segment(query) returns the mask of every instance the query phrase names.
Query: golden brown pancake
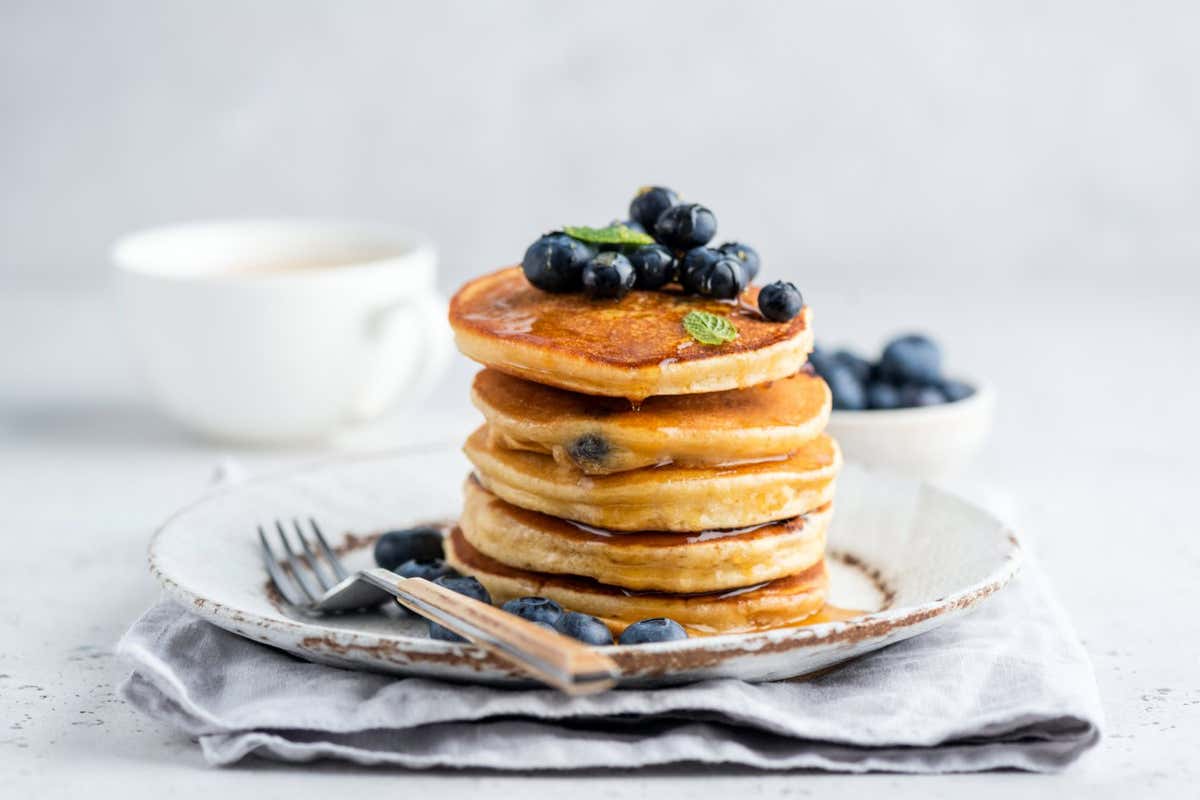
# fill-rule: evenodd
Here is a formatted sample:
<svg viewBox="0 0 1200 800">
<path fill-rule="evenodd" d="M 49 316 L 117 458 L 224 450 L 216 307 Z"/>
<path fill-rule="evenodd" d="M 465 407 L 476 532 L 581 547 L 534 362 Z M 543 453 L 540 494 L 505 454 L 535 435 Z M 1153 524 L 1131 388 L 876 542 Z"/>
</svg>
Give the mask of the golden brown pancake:
<svg viewBox="0 0 1200 800">
<path fill-rule="evenodd" d="M 469 282 L 451 300 L 449 317 L 460 351 L 482 364 L 534 382 L 584 393 L 641 400 L 654 395 L 693 394 L 743 388 L 793 375 L 801 368 L 813 346 L 809 309 L 787 323 L 768 322 L 756 309 L 758 287 L 749 287 L 737 302 L 699 298 L 676 291 L 635 291 L 620 300 L 593 300 L 580 293 L 551 295 L 530 285 L 519 267 L 510 267 Z M 682 318 L 693 309 L 706 311 L 730 318 L 741 334 L 734 341 L 716 346 L 700 344 L 682 328 Z"/>
<path fill-rule="evenodd" d="M 618 531 L 699 531 L 742 527 L 804 515 L 832 501 L 834 482 L 842 457 L 834 440 L 824 433 L 803 445 L 796 453 L 784 459 L 723 468 L 658 467 L 590 477 L 558 464 L 549 456 L 497 447 L 484 426 L 476 430 L 468 439 L 463 450 L 474 465 L 481 485 L 503 499 L 522 508 Z"/>
<path fill-rule="evenodd" d="M 637 620 L 667 616 L 684 626 L 692 636 L 751 632 L 800 624 L 822 608 L 828 590 L 824 560 L 819 561 L 802 573 L 759 586 L 719 593 L 692 595 L 632 592 L 580 577 L 546 574 L 510 567 L 483 554 L 468 542 L 460 529 L 455 528 L 445 541 L 446 561 L 461 573 L 475 577 L 486 587 L 497 605 L 520 596 L 544 596 L 556 601 L 566 609 L 600 617 L 616 634 Z"/>
<path fill-rule="evenodd" d="M 635 411 L 625 399 L 580 394 L 534 383 L 487 368 L 476 375 L 472 389 L 472 401 L 486 417 L 491 434 L 500 446 L 548 454 L 561 464 L 569 465 L 589 474 L 607 474 L 654 465 L 711 466 L 767 460 L 788 455 L 824 431 L 832 402 L 829 390 L 822 378 L 802 372 L 791 377 L 745 389 L 703 394 L 650 397 Z"/>
<path fill-rule="evenodd" d="M 464 487 L 465 502 L 459 524 L 465 538 L 480 552 L 507 565 L 531 571 L 586 576 L 606 584 L 637 590 L 688 593 L 719 591 L 765 582 L 802 572 L 823 558 L 826 529 L 833 510 L 827 505 L 807 515 L 747 529 L 690 533 L 654 532 L 630 533 L 611 532 L 515 507 L 487 491 L 472 476 Z"/>
</svg>

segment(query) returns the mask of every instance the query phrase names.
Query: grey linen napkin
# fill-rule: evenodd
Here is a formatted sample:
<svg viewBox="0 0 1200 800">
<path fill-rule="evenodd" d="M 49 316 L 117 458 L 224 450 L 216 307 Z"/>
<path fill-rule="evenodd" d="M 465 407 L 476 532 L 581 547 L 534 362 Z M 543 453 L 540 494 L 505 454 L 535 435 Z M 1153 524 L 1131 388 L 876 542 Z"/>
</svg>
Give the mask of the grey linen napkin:
<svg viewBox="0 0 1200 800">
<path fill-rule="evenodd" d="M 135 670 L 121 690 L 133 706 L 198 738 L 208 763 L 227 766 L 251 754 L 290 762 L 332 757 L 362 764 L 523 770 L 633 767 L 688 762 L 743 765 L 768 769 L 812 768 L 835 771 L 958 772 L 1010 768 L 1037 771 L 1060 770 L 1098 742 L 1102 713 L 1090 662 L 1038 566 L 1030 558 L 1017 579 L 970 617 L 874 653 L 813 679 L 760 684 L 721 679 L 661 690 L 619 690 L 593 697 L 569 698 L 551 690 L 509 690 L 361 673 L 310 663 L 222 630 L 167 602 L 150 609 L 123 637 L 117 650 Z"/>
</svg>

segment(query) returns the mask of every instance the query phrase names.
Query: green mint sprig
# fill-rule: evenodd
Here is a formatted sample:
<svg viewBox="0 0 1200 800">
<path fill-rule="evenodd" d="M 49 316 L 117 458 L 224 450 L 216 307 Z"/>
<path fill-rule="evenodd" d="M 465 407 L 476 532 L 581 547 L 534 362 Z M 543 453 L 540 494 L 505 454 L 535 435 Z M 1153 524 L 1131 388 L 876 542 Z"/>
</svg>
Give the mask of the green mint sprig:
<svg viewBox="0 0 1200 800">
<path fill-rule="evenodd" d="M 636 231 L 622 224 L 614 224 L 604 228 L 594 228 L 586 226 L 564 226 L 563 231 L 572 238 L 592 244 L 609 245 L 646 245 L 654 243 L 653 237 L 641 232 Z"/>
<path fill-rule="evenodd" d="M 718 345 L 733 341 L 739 337 L 739 332 L 733 323 L 727 318 L 705 311 L 691 310 L 683 318 L 682 323 L 685 330 L 698 342 L 708 345 Z"/>
</svg>

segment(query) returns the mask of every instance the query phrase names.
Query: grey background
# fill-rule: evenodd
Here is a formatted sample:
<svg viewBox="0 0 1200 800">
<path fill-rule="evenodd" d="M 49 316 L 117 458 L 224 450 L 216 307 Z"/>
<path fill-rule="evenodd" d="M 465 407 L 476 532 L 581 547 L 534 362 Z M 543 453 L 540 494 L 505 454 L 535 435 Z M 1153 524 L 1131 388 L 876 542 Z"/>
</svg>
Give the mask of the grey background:
<svg viewBox="0 0 1200 800">
<path fill-rule="evenodd" d="M 1191 288 L 1200 253 L 1200 163 L 1195 145 L 1200 137 L 1200 4 L 1071 1 L 1054 3 L 380 2 L 6 2 L 0 12 L 0 277 L 23 283 L 103 284 L 107 243 L 126 230 L 175 220 L 248 215 L 346 216 L 396 221 L 428 231 L 442 246 L 445 288 L 488 267 L 516 260 L 537 232 L 565 223 L 602 223 L 622 213 L 635 186 L 662 181 L 715 208 L 725 237 L 758 244 L 770 275 L 791 277 L 807 287 L 938 292 L 953 286 L 1071 286 L 1115 292 L 1131 286 L 1167 291 Z"/>
</svg>

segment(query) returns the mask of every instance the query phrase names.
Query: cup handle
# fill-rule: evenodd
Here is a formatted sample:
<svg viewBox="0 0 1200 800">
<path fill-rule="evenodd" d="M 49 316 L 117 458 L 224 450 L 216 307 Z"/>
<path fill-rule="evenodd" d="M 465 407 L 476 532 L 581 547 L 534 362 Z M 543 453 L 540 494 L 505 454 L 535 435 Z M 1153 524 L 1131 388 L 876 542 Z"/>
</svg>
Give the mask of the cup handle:
<svg viewBox="0 0 1200 800">
<path fill-rule="evenodd" d="M 350 416 L 357 421 L 365 421 L 376 417 L 395 401 L 403 380 L 405 384 L 406 404 L 419 402 L 429 394 L 443 374 L 452 350 L 452 335 L 446 318 L 447 304 L 440 294 L 432 292 L 417 298 L 401 300 L 377 309 L 367 318 L 366 335 L 376 341 L 378 349 L 374 371 L 366 385 L 361 389 L 351 408 Z M 403 368 L 409 361 L 408 352 L 415 352 L 417 372 L 413 379 L 405 380 Z M 409 312 L 415 312 L 418 322 L 416 327 L 401 324 Z"/>
</svg>

